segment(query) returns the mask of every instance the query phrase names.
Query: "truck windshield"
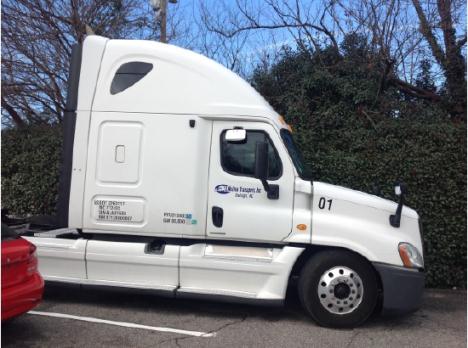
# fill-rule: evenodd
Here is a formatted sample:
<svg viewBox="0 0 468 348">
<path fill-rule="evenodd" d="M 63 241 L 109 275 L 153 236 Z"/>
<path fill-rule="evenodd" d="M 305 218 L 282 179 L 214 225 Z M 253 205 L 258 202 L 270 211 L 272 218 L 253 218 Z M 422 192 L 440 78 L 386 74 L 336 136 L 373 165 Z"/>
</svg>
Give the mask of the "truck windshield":
<svg viewBox="0 0 468 348">
<path fill-rule="evenodd" d="M 309 174 L 305 166 L 301 153 L 293 139 L 291 132 L 285 129 L 281 129 L 280 134 L 291 158 L 296 169 L 299 175 L 303 179 L 310 179 Z"/>
</svg>

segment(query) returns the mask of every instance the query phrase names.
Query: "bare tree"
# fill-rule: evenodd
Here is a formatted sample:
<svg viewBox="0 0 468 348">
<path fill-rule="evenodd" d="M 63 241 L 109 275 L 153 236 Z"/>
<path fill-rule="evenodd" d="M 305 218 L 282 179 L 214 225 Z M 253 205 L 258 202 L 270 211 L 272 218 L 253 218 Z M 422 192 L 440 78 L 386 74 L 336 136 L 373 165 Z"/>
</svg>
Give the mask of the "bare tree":
<svg viewBox="0 0 468 348">
<path fill-rule="evenodd" d="M 43 0 L 4 0 L 2 4 L 2 92 L 1 100 L 2 110 L 2 124 L 21 126 L 28 123 L 61 122 L 65 103 L 69 63 L 72 46 L 83 41 L 88 30 L 100 35 L 116 38 L 143 37 L 153 35 L 152 31 L 157 30 L 147 1 L 123 0 L 75 0 L 65 1 Z"/>
<path fill-rule="evenodd" d="M 461 0 L 435 0 L 431 1 L 409 0 L 270 0 L 219 0 L 208 6 L 201 0 L 199 6 L 180 1 L 170 7 L 168 22 L 168 41 L 196 50 L 218 61 L 244 76 L 248 75 L 255 62 L 272 60 L 276 50 L 284 45 L 292 45 L 307 53 L 313 53 L 319 60 L 324 47 L 329 47 L 339 55 L 343 38 L 352 33 L 364 34 L 376 55 L 370 56 L 370 66 L 382 68 L 380 86 L 376 94 L 376 102 L 383 90 L 391 84 L 411 96 L 445 104 L 453 117 L 466 118 L 466 32 L 460 33 L 467 5 Z M 83 41 L 86 34 L 93 33 L 114 38 L 157 38 L 160 32 L 148 0 L 4 0 L 2 4 L 2 124 L 19 126 L 33 122 L 60 122 L 64 108 L 69 57 L 74 43 Z M 440 90 L 428 89 L 415 83 L 422 62 L 430 56 L 433 70 L 439 74 L 435 79 Z M 190 14 L 189 6 L 194 6 Z"/>
<path fill-rule="evenodd" d="M 193 40 L 190 42 L 189 47 L 216 61 L 221 63 L 228 68 L 242 75 L 246 72 L 244 70 L 246 59 L 245 55 L 246 47 L 245 45 L 248 38 L 248 33 L 241 33 L 230 38 L 220 35 L 213 35 L 210 31 L 207 24 L 214 20 L 211 17 L 211 12 L 202 3 L 200 8 L 201 16 L 194 19 L 195 26 L 191 28 L 193 36 Z"/>
<path fill-rule="evenodd" d="M 446 0 L 426 1 L 424 9 L 419 0 L 406 1 L 402 0 L 361 0 L 335 3 L 354 20 L 354 24 L 370 34 L 371 42 L 378 53 L 378 57 L 385 67 L 382 73 L 382 85 L 386 83 L 392 84 L 404 92 L 415 97 L 437 102 L 444 102 L 453 118 L 466 118 L 466 65 L 462 50 L 466 42 L 466 30 L 457 41 L 456 34 L 463 24 L 461 16 L 467 10 L 463 2 Z M 415 79 L 422 62 L 432 55 L 435 64 L 440 68 L 446 88 L 445 94 L 415 85 Z"/>
<path fill-rule="evenodd" d="M 419 0 L 311 0 L 265 0 L 258 2 L 246 0 L 236 0 L 235 3 L 222 1 L 217 2 L 217 9 L 211 8 L 204 17 L 204 22 L 208 30 L 221 37 L 232 38 L 247 32 L 275 32 L 282 37 L 286 31 L 296 44 L 298 48 L 305 51 L 309 50 L 319 57 L 324 46 L 332 47 L 339 55 L 340 51 L 339 44 L 345 36 L 355 32 L 367 37 L 372 50 L 375 54 L 370 59 L 370 66 L 378 66 L 382 69 L 379 89 L 376 93 L 376 102 L 381 92 L 391 84 L 406 94 L 433 102 L 444 102 L 453 118 L 466 118 L 466 68 L 465 59 L 462 53 L 466 42 L 466 32 L 457 39 L 457 33 L 463 26 L 463 15 L 466 11 L 466 6 L 462 0 L 447 0 L 425 1 L 426 7 L 422 7 Z M 423 88 L 415 83 L 422 61 L 432 54 L 432 60 L 442 73 L 438 80 L 439 91 Z M 443 80 L 446 87 L 445 94 L 441 92 Z"/>
<path fill-rule="evenodd" d="M 338 43 L 335 32 L 327 18 L 331 5 L 323 5 L 319 0 L 303 2 L 298 0 L 293 1 L 281 0 L 264 0 L 258 3 L 246 0 L 236 0 L 234 7 L 223 1 L 217 3 L 217 8 L 213 7 L 208 10 L 201 4 L 204 22 L 210 31 L 226 38 L 233 38 L 248 31 L 273 31 L 286 30 L 300 48 L 309 49 L 303 44 L 306 42 L 316 49 L 325 43 L 331 43 L 338 51 Z"/>
</svg>

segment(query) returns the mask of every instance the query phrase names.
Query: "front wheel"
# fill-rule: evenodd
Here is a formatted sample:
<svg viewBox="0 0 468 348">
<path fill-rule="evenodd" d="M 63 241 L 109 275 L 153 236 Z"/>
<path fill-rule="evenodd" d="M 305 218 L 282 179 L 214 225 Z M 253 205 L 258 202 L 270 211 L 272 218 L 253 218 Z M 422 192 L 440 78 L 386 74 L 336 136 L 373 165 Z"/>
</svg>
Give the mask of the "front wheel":
<svg viewBox="0 0 468 348">
<path fill-rule="evenodd" d="M 378 293 L 377 278 L 371 265 L 364 259 L 358 255 L 347 251 L 330 250 L 321 252 L 315 255 L 306 263 L 301 272 L 298 285 L 299 297 L 304 308 L 320 325 L 340 328 L 357 326 L 363 323 L 373 312 L 376 306 Z"/>
</svg>

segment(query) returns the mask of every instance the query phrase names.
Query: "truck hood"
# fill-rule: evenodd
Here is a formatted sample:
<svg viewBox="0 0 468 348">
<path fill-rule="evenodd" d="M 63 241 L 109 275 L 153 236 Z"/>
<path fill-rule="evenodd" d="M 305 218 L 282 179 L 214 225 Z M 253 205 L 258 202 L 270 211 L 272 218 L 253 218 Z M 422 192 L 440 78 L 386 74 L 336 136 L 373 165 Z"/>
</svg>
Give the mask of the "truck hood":
<svg viewBox="0 0 468 348">
<path fill-rule="evenodd" d="M 328 197 L 350 202 L 356 204 L 385 211 L 390 214 L 394 214 L 398 204 L 395 202 L 370 194 L 340 186 L 319 182 L 313 182 L 313 188 L 320 188 L 320 192 L 324 193 Z M 402 215 L 409 218 L 418 219 L 419 217 L 416 211 L 406 206 L 403 206 Z"/>
<path fill-rule="evenodd" d="M 312 193 L 312 219 L 311 240 L 312 244 L 340 247 L 348 249 L 356 252 L 373 262 L 378 262 L 400 266 L 404 266 L 398 252 L 398 247 L 401 242 L 412 244 L 422 254 L 422 244 L 419 226 L 419 217 L 415 210 L 408 207 L 403 207 L 402 212 L 401 223 L 399 227 L 393 227 L 390 223 L 390 216 L 396 212 L 397 203 L 372 195 L 342 187 L 320 182 L 313 182 Z"/>
</svg>

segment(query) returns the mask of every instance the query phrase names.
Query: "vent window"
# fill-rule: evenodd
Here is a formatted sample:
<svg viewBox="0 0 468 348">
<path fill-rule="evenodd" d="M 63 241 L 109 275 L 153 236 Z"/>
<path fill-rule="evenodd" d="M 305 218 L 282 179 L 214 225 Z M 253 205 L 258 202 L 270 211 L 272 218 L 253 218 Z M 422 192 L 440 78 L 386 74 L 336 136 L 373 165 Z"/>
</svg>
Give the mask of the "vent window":
<svg viewBox="0 0 468 348">
<path fill-rule="evenodd" d="M 153 68 L 153 64 L 144 62 L 130 62 L 124 64 L 120 66 L 115 75 L 113 79 L 111 84 L 110 93 L 113 95 L 117 94 L 127 89 L 132 86 L 139 81 L 150 72 Z"/>
</svg>

